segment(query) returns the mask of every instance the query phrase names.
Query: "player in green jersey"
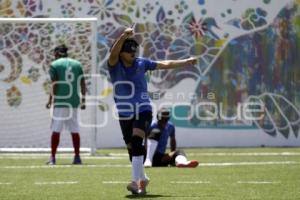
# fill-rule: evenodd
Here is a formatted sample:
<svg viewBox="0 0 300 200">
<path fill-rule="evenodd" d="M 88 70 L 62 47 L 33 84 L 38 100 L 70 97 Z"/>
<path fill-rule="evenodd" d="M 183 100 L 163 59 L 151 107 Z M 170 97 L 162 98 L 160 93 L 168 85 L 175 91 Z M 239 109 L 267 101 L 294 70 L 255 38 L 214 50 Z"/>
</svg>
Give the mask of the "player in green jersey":
<svg viewBox="0 0 300 200">
<path fill-rule="evenodd" d="M 85 99 L 86 87 L 81 64 L 79 61 L 69 58 L 67 53 L 68 49 L 65 45 L 60 45 L 55 48 L 54 52 L 56 60 L 52 62 L 50 67 L 49 74 L 52 81 L 52 86 L 48 102 L 45 107 L 50 108 L 53 103 L 53 112 L 51 126 L 52 133 L 51 140 L 51 156 L 47 164 L 51 165 L 55 165 L 56 161 L 55 157 L 57 148 L 59 144 L 60 134 L 64 127 L 71 132 L 75 156 L 74 157 L 73 164 L 81 164 L 80 151 L 80 147 L 79 124 L 77 118 L 77 108 L 85 109 Z M 80 100 L 79 92 L 81 92 L 82 97 Z"/>
</svg>

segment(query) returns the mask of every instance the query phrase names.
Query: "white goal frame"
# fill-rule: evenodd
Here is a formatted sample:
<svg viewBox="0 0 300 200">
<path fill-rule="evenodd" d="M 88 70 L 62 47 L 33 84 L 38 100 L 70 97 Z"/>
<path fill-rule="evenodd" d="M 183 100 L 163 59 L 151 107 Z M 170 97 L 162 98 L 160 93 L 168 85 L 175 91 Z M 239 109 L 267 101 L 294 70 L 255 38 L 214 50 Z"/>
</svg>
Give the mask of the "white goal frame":
<svg viewBox="0 0 300 200">
<path fill-rule="evenodd" d="M 30 22 L 37 23 L 39 22 L 44 23 L 54 23 L 56 22 L 69 23 L 78 22 L 76 23 L 85 22 L 90 22 L 91 24 L 92 35 L 92 39 L 91 50 L 91 74 L 96 74 L 97 72 L 97 35 L 97 17 L 92 17 L 90 18 L 0 18 L 0 23 L 32 23 Z M 92 130 L 90 134 L 90 148 L 81 148 L 80 151 L 83 152 L 90 152 L 91 155 L 95 155 L 96 150 L 97 128 L 95 125 Z M 49 152 L 51 148 L 0 148 L 0 152 Z M 96 125 L 97 119 L 97 110 L 93 108 L 92 113 L 92 123 Z M 97 88 L 97 83 L 92 84 L 91 91 L 91 95 L 96 96 Z M 70 152 L 74 150 L 70 148 L 58 148 L 58 152 Z"/>
</svg>

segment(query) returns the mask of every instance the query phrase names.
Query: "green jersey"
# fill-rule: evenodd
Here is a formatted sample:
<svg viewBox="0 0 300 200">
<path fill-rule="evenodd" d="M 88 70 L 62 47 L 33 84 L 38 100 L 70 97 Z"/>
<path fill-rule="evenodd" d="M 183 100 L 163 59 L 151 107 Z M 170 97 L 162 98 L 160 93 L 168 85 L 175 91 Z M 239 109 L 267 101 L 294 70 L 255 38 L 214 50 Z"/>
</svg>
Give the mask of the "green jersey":
<svg viewBox="0 0 300 200">
<path fill-rule="evenodd" d="M 73 59 L 69 58 L 59 58 L 51 63 L 49 72 L 51 80 L 56 82 L 55 86 L 54 97 L 54 107 L 70 107 L 75 108 L 79 107 L 80 103 L 80 98 L 79 96 L 81 79 L 83 78 L 83 73 L 81 63 Z"/>
</svg>

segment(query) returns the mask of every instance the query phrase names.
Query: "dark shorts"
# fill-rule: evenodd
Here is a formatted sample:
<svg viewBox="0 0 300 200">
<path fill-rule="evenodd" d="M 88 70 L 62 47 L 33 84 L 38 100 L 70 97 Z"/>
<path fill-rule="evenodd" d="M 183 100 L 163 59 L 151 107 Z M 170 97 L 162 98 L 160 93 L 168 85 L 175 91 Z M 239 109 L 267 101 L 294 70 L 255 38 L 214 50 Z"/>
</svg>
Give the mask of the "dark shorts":
<svg viewBox="0 0 300 200">
<path fill-rule="evenodd" d="M 168 166 L 168 163 L 164 163 L 163 164 L 162 159 L 164 155 L 165 154 L 158 153 L 156 152 L 153 157 L 152 164 L 152 166 Z"/>
<path fill-rule="evenodd" d="M 164 163 L 162 159 L 164 156 L 168 156 L 168 154 L 163 154 L 156 152 L 153 157 L 152 164 L 153 167 L 166 167 L 173 164 L 170 160 L 165 162 Z"/>
<path fill-rule="evenodd" d="M 123 139 L 127 145 L 128 144 L 131 142 L 132 132 L 133 134 L 133 128 L 138 128 L 142 130 L 146 133 L 147 133 L 150 127 L 152 120 L 152 111 L 144 111 L 140 113 L 139 113 L 136 115 L 129 118 L 130 117 L 125 117 L 121 115 L 119 115 L 119 121 L 121 129 L 123 135 Z"/>
</svg>

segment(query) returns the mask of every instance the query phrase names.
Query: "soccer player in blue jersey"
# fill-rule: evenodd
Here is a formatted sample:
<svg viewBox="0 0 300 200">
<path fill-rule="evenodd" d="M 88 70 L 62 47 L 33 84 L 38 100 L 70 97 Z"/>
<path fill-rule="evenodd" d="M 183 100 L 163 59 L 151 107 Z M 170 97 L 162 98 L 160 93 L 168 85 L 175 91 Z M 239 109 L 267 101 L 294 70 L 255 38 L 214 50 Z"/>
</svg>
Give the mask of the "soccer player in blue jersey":
<svg viewBox="0 0 300 200">
<path fill-rule="evenodd" d="M 145 148 L 143 145 L 143 141 L 150 126 L 152 121 L 152 109 L 150 104 L 150 100 L 147 89 L 147 83 L 145 77 L 145 72 L 149 70 L 166 69 L 170 69 L 183 66 L 192 65 L 196 63 L 196 58 L 191 58 L 176 60 L 153 61 L 145 58 L 136 57 L 139 44 L 130 36 L 134 36 L 134 32 L 132 28 L 126 28 L 122 34 L 117 38 L 111 49 L 108 61 L 108 68 L 113 86 L 114 92 L 114 99 L 118 110 L 120 126 L 122 131 L 124 142 L 125 140 L 132 165 L 132 181 L 127 186 L 128 191 L 130 191 L 134 194 L 146 194 L 146 187 L 149 182 L 149 178 L 145 175 L 143 161 L 144 163 Z"/>
<path fill-rule="evenodd" d="M 157 120 L 152 123 L 147 140 L 147 155 L 146 160 L 144 164 L 145 167 L 150 167 L 176 166 L 182 168 L 194 168 L 198 166 L 198 161 L 194 160 L 188 161 L 185 154 L 183 150 L 177 150 L 176 147 L 175 128 L 173 124 L 169 122 L 170 116 L 170 112 L 167 108 L 163 108 L 158 111 L 157 116 Z M 170 137 L 170 146 L 171 152 L 166 153 L 167 144 Z"/>
</svg>

